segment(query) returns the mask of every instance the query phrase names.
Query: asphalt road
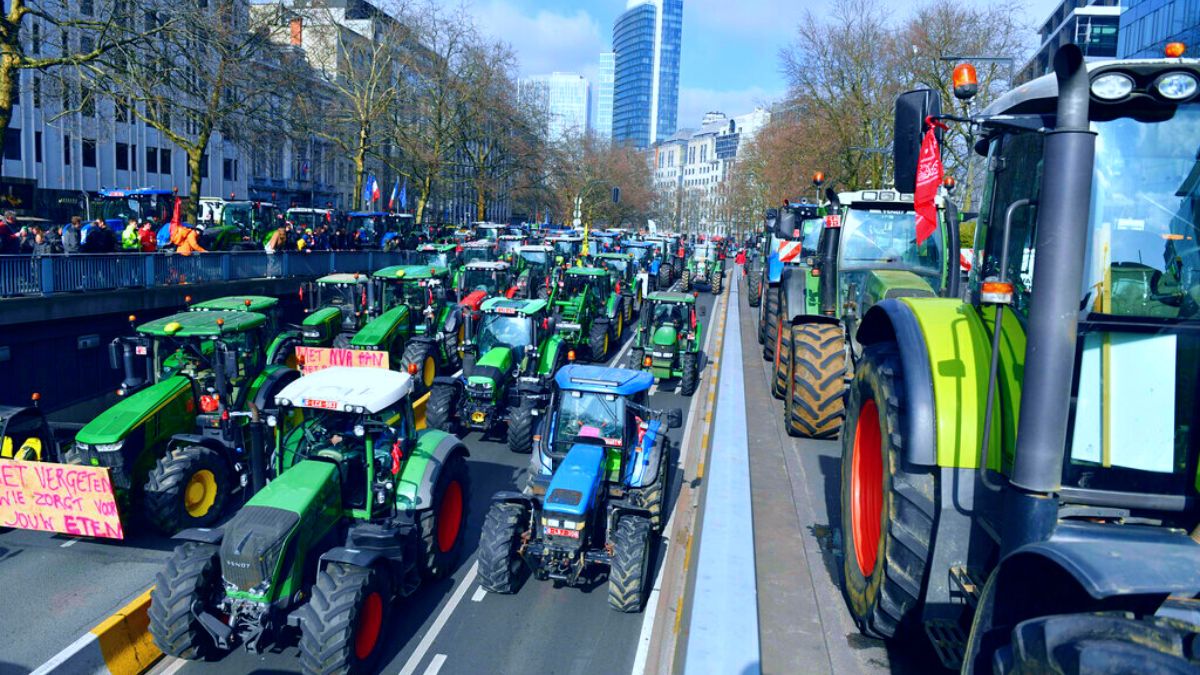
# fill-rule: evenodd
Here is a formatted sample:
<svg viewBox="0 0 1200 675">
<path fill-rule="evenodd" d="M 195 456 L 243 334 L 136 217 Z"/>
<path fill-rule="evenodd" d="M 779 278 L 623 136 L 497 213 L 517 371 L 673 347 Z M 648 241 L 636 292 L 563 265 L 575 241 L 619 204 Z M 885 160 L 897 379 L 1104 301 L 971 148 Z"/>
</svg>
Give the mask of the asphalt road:
<svg viewBox="0 0 1200 675">
<path fill-rule="evenodd" d="M 459 565 L 446 579 L 417 591 L 392 618 L 380 673 L 467 673 L 629 673 L 632 669 L 645 614 L 621 614 L 608 607 L 606 583 L 602 578 L 593 588 L 556 588 L 552 582 L 528 579 L 515 595 L 499 595 L 486 592 L 477 581 L 474 553 L 492 493 L 522 485 L 530 457 L 511 453 L 505 444 L 482 439 L 476 432 L 464 439 L 470 451 L 471 496 L 467 524 L 465 553 Z M 298 648 L 293 644 L 258 655 L 239 648 L 216 662 L 184 662 L 168 658 L 153 670 L 157 673 L 262 673 L 299 672 Z M 672 431 L 672 445 L 676 449 L 689 423 L 690 398 L 677 394 L 673 382 L 651 390 L 651 406 L 662 408 L 682 407 L 685 415 L 684 428 Z M 712 323 L 713 295 L 701 292 L 699 305 L 705 308 L 705 325 Z M 629 342 L 625 340 L 610 363 L 623 363 Z M 674 505 L 680 471 L 675 471 L 668 510 Z M 663 557 L 662 550 L 654 561 L 656 574 Z"/>
</svg>

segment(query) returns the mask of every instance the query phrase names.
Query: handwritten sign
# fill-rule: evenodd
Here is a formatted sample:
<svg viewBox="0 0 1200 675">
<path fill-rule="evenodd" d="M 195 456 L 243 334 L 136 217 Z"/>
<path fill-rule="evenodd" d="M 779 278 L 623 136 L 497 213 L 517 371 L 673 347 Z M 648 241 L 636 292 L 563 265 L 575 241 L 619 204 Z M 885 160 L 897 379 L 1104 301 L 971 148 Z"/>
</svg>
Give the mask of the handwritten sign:
<svg viewBox="0 0 1200 675">
<path fill-rule="evenodd" d="M 124 535 L 108 468 L 40 462 L 28 462 L 0 459 L 0 527 L 58 532 L 71 535 L 123 539 Z"/>
<path fill-rule="evenodd" d="M 300 346 L 296 348 L 296 353 L 302 365 L 302 373 L 307 374 L 335 366 L 389 368 L 389 354 L 385 351 L 378 351 L 358 350 L 339 348 L 325 348 Z"/>
</svg>

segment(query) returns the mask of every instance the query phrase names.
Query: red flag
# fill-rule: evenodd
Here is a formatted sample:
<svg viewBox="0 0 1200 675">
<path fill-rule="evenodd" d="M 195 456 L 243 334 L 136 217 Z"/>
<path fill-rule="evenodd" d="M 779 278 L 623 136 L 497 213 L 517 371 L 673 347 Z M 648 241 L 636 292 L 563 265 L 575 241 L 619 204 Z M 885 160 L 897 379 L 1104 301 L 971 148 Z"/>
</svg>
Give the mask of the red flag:
<svg viewBox="0 0 1200 675">
<path fill-rule="evenodd" d="M 171 240 L 174 241 L 177 231 L 181 224 L 181 198 L 177 196 L 175 198 L 173 213 L 170 223 L 169 230 Z"/>
<path fill-rule="evenodd" d="M 918 162 L 914 200 L 916 219 L 916 244 L 922 244 L 937 228 L 937 217 L 935 199 L 938 188 L 942 182 L 944 171 L 940 155 L 940 149 L 935 134 L 937 128 L 946 129 L 946 125 L 928 116 L 925 121 L 928 129 L 922 142 Z"/>
</svg>

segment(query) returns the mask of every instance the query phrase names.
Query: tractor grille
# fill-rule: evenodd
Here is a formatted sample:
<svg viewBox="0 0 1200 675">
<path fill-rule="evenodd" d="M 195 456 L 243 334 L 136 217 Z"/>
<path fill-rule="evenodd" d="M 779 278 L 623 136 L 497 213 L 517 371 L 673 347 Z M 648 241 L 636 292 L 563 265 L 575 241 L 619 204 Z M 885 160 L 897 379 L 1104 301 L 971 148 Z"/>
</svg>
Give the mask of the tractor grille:
<svg viewBox="0 0 1200 675">
<path fill-rule="evenodd" d="M 272 507 L 256 506 L 245 506 L 226 526 L 221 549 L 223 579 L 243 591 L 249 591 L 270 580 L 273 569 L 282 551 L 285 540 L 298 523 L 300 517 L 295 513 Z"/>
</svg>

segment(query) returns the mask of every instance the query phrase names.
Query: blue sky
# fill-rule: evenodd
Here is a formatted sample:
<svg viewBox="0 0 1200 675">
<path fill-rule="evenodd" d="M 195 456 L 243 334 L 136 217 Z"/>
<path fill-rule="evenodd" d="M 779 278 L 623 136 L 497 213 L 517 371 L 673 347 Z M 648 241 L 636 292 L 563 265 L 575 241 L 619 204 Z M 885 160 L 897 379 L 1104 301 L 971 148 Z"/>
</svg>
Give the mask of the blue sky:
<svg viewBox="0 0 1200 675">
<path fill-rule="evenodd" d="M 790 29 L 808 6 L 818 10 L 827 3 L 814 0 L 684 0 L 684 7 L 679 126 L 696 126 L 706 110 L 719 110 L 731 115 L 747 113 L 756 106 L 781 98 L 786 87 L 778 68 L 778 51 L 789 39 Z M 594 81 L 599 52 L 610 49 L 612 22 L 626 8 L 626 0 L 466 0 L 484 31 L 512 43 L 519 56 L 522 74 L 539 74 L 554 71 L 579 72 Z M 1055 0 L 1013 0 L 1024 6 L 1033 39 L 1033 27 L 1043 21 L 1058 4 Z M 965 0 L 982 3 L 990 0 Z"/>
</svg>

